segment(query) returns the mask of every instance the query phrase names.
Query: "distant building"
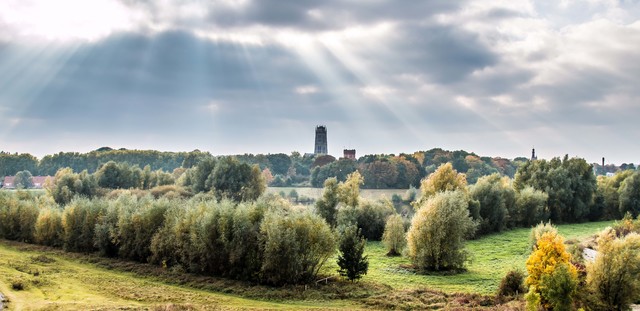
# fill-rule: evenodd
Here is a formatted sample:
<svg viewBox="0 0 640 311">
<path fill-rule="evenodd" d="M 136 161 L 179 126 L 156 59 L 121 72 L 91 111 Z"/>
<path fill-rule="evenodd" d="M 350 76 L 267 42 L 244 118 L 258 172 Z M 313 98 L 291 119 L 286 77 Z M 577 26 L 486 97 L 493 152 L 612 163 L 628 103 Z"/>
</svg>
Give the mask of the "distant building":
<svg viewBox="0 0 640 311">
<path fill-rule="evenodd" d="M 14 180 L 14 176 L 6 176 L 4 179 L 3 184 L 3 188 L 8 189 L 15 189 Z"/>
<path fill-rule="evenodd" d="M 33 189 L 41 189 L 44 187 L 46 180 L 51 177 L 49 176 L 33 176 L 32 179 Z M 2 188 L 7 189 L 14 189 L 16 188 L 15 181 L 15 176 L 6 176 L 3 181 L 2 184 Z"/>
<path fill-rule="evenodd" d="M 33 188 L 38 189 L 42 189 L 44 186 L 46 181 L 49 176 L 33 176 L 32 178 Z"/>
<path fill-rule="evenodd" d="M 343 154 L 344 154 L 344 158 L 354 160 L 356 160 L 356 150 L 354 149 L 344 149 Z"/>
<path fill-rule="evenodd" d="M 327 135 L 327 131 L 326 126 L 316 126 L 315 137 L 315 145 L 314 152 L 316 155 L 321 154 L 328 154 Z"/>
</svg>

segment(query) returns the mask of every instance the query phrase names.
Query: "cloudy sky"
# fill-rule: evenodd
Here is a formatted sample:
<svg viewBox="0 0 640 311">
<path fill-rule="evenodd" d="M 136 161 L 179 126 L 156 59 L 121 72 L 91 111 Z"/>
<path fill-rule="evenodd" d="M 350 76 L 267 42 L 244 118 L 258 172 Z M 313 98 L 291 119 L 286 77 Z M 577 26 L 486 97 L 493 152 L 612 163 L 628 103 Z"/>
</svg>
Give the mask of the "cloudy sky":
<svg viewBox="0 0 640 311">
<path fill-rule="evenodd" d="M 450 1 L 378 0 L 230 0 L 208 1 L 164 0 L 1 0 L 0 5 L 0 150 L 31 153 L 37 156 L 64 151 L 89 151 L 102 146 L 175 151 L 206 150 L 216 154 L 312 152 L 315 125 L 327 125 L 330 154 L 340 155 L 343 148 L 355 148 L 359 154 L 410 152 L 435 148 L 462 149 L 482 155 L 507 157 L 528 156 L 533 145 L 542 159 L 567 154 L 598 163 L 603 156 L 612 163 L 640 162 L 640 0 Z"/>
</svg>

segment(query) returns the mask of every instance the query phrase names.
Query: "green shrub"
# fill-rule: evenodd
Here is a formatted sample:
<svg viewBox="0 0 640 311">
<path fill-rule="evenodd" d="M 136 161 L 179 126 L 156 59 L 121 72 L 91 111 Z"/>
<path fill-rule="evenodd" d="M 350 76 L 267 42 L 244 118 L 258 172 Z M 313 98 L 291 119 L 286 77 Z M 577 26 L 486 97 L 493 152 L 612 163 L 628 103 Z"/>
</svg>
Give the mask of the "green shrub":
<svg viewBox="0 0 640 311">
<path fill-rule="evenodd" d="M 526 306 L 526 310 L 529 311 L 536 311 L 540 310 L 541 306 L 541 297 L 538 291 L 535 286 L 530 286 L 529 290 L 525 296 Z"/>
<path fill-rule="evenodd" d="M 262 243 L 264 251 L 262 265 L 260 273 L 262 281 L 271 284 L 281 284 L 305 282 L 311 281 L 328 258 L 334 254 L 336 243 L 335 238 L 330 228 L 320 216 L 306 212 L 285 212 L 272 210 L 266 214 L 261 226 Z"/>
<path fill-rule="evenodd" d="M 153 200 L 149 197 L 139 198 L 124 196 L 110 204 L 110 209 L 118 211 L 117 223 L 112 234 L 113 239 L 118 249 L 118 257 L 144 262 L 147 262 L 151 254 L 150 246 L 153 236 L 164 221 L 164 214 L 169 207 L 170 203 L 167 199 Z"/>
<path fill-rule="evenodd" d="M 513 296 L 525 293 L 526 292 L 526 288 L 524 284 L 525 274 L 520 270 L 510 270 L 502 279 L 498 289 L 498 296 Z"/>
<path fill-rule="evenodd" d="M 398 256 L 402 254 L 402 250 L 406 247 L 406 239 L 404 226 L 404 222 L 403 218 L 398 213 L 389 217 L 386 223 L 382 241 L 386 248 L 388 256 Z"/>
<path fill-rule="evenodd" d="M 25 290 L 28 288 L 28 284 L 26 280 L 24 278 L 16 277 L 11 280 L 11 288 L 16 291 L 20 291 Z"/>
<path fill-rule="evenodd" d="M 57 207 L 50 207 L 41 209 L 35 224 L 34 239 L 36 243 L 49 246 L 59 247 L 63 245 L 62 211 Z"/>
<path fill-rule="evenodd" d="M 409 256 L 412 260 L 415 266 L 421 270 L 447 270 L 463 268 L 467 258 L 467 253 L 464 249 L 464 239 L 475 230 L 475 225 L 469 214 L 467 197 L 462 191 L 448 191 L 437 193 L 422 203 L 414 216 L 407 236 Z"/>
<path fill-rule="evenodd" d="M 548 195 L 541 191 L 537 190 L 530 186 L 525 186 L 523 189 L 516 193 L 515 212 L 511 217 L 515 220 L 518 225 L 527 227 L 535 224 L 549 218 L 549 214 L 546 207 L 547 205 Z"/>
<path fill-rule="evenodd" d="M 620 310 L 627 309 L 629 304 L 640 299 L 640 235 L 632 233 L 622 238 L 616 238 L 616 233 L 609 228 L 602 232 L 598 239 L 598 254 L 595 261 L 587 265 L 587 285 L 590 290 L 594 292 L 600 303 L 598 307 L 602 310 Z"/>
<path fill-rule="evenodd" d="M 369 240 L 380 241 L 384 232 L 385 224 L 388 217 L 394 214 L 393 206 L 390 201 L 380 201 L 372 202 L 364 199 L 356 209 L 357 213 L 357 225 L 361 230 L 364 237 Z"/>
<path fill-rule="evenodd" d="M 25 198 L 20 198 L 21 194 L 5 193 L 0 193 L 0 237 L 6 239 L 24 242 L 33 242 L 34 238 L 34 229 L 39 213 L 39 208 L 35 200 L 27 194 Z"/>
<path fill-rule="evenodd" d="M 335 227 L 337 222 L 337 206 L 339 202 L 338 191 L 338 183 L 337 178 L 333 177 L 325 180 L 324 183 L 324 188 L 323 192 L 322 197 L 317 200 L 315 205 L 316 211 L 331 227 Z"/>
<path fill-rule="evenodd" d="M 549 306 L 555 311 L 569 311 L 572 309 L 573 301 L 577 288 L 577 278 L 575 273 L 570 268 L 570 263 L 560 263 L 555 268 L 551 274 L 543 274 L 539 285 L 540 293 Z"/>
<path fill-rule="evenodd" d="M 75 198 L 66 206 L 62 216 L 64 249 L 68 251 L 85 252 L 91 252 L 95 250 L 94 243 L 94 237 L 96 225 L 100 219 L 105 213 L 107 209 L 107 201 L 100 199 Z"/>
<path fill-rule="evenodd" d="M 471 198 L 479 202 L 478 218 L 476 219 L 479 223 L 478 234 L 486 234 L 492 232 L 499 232 L 508 227 L 513 227 L 510 214 L 514 214 L 515 198 L 515 192 L 509 182 L 508 178 L 503 178 L 500 174 L 496 173 L 491 175 L 482 177 L 471 188 L 469 192 Z"/>
</svg>

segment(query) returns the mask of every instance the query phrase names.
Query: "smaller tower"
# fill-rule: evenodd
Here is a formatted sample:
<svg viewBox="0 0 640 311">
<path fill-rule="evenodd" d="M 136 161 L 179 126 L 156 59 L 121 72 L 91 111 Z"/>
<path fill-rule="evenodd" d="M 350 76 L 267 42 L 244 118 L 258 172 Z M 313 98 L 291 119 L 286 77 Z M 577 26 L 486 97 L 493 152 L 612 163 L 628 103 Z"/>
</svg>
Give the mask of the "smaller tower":
<svg viewBox="0 0 640 311">
<path fill-rule="evenodd" d="M 343 154 L 344 152 L 344 158 L 354 160 L 356 160 L 356 150 L 354 149 L 344 149 Z"/>
</svg>

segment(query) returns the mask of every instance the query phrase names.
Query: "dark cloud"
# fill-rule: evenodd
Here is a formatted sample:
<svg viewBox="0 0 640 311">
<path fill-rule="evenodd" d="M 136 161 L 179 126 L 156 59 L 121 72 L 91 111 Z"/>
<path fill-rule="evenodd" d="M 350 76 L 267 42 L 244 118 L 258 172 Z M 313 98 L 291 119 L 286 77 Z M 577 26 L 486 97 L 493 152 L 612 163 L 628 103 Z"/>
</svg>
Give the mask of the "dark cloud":
<svg viewBox="0 0 640 311">
<path fill-rule="evenodd" d="M 395 21 L 404 22 L 431 19 L 434 15 L 453 11 L 463 5 L 464 1 L 413 1 L 409 0 L 395 1 L 365 1 L 361 2 L 340 0 L 317 1 L 311 0 L 250 0 L 243 4 L 233 5 L 227 3 L 213 1 L 206 3 L 200 3 L 200 10 L 204 11 L 207 18 L 201 21 L 195 21 L 191 18 L 174 16 L 174 22 L 178 25 L 199 25 L 204 28 L 213 26 L 225 28 L 231 27 L 235 28 L 253 26 L 281 27 L 309 31 L 317 31 L 336 30 L 355 25 L 371 24 L 386 21 Z M 126 5 L 146 11 L 151 15 L 153 21 L 160 22 L 167 22 L 162 18 L 174 12 L 172 8 L 179 7 L 184 1 L 175 0 L 172 6 L 167 7 L 157 1 L 135 0 L 120 0 Z"/>
</svg>

